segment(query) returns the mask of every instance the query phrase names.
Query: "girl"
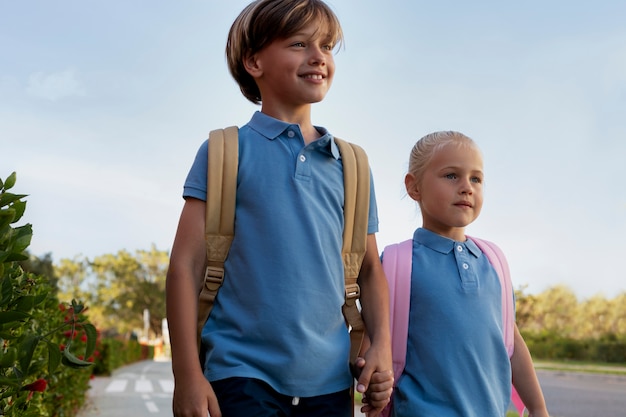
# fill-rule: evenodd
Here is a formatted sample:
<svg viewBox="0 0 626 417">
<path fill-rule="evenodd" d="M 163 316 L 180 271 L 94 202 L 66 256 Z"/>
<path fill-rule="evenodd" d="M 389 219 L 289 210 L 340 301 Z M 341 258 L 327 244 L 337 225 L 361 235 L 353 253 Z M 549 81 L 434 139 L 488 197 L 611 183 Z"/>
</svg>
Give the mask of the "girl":
<svg viewBox="0 0 626 417">
<path fill-rule="evenodd" d="M 448 131 L 429 134 L 418 141 L 412 150 L 405 182 L 408 195 L 419 204 L 423 223 L 414 233 L 412 243 L 412 268 L 407 268 L 407 276 L 397 276 L 398 280 L 411 279 L 406 363 L 392 398 L 392 415 L 400 417 L 417 416 L 460 417 L 502 417 L 506 414 L 511 394 L 511 382 L 533 417 L 549 417 L 545 402 L 527 347 L 516 326 L 511 324 L 513 352 L 510 358 L 503 340 L 502 293 L 497 272 L 476 243 L 465 236 L 465 228 L 477 218 L 482 208 L 484 175 L 482 156 L 474 141 L 461 133 Z"/>
</svg>

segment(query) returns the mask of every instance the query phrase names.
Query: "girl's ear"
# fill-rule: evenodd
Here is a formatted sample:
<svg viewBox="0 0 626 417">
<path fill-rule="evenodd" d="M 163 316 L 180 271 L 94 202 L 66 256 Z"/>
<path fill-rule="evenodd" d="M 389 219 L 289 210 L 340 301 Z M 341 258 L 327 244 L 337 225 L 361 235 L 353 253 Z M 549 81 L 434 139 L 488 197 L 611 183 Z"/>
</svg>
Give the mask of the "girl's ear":
<svg viewBox="0 0 626 417">
<path fill-rule="evenodd" d="M 257 54 L 253 54 L 246 57 L 243 61 L 244 67 L 249 74 L 254 78 L 260 77 L 262 73 L 262 69 L 260 63 L 257 58 Z"/>
<path fill-rule="evenodd" d="M 420 192 L 419 192 L 417 180 L 413 174 L 407 173 L 405 177 L 405 186 L 408 194 L 411 198 L 417 202 L 419 202 L 421 198 Z"/>
</svg>

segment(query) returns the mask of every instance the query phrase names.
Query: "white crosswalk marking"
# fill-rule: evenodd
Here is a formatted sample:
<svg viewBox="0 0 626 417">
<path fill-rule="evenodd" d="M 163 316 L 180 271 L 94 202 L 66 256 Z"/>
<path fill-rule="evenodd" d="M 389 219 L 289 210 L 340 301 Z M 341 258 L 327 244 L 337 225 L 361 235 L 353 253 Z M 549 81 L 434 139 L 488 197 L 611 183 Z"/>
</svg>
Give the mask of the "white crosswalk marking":
<svg viewBox="0 0 626 417">
<path fill-rule="evenodd" d="M 124 392 L 128 383 L 128 380 L 124 379 L 115 379 L 107 386 L 106 391 L 107 393 Z"/>
<path fill-rule="evenodd" d="M 159 411 L 159 410 L 155 403 L 151 401 L 147 401 L 145 404 L 149 412 L 154 413 L 158 413 Z"/>
<path fill-rule="evenodd" d="M 110 381 L 104 391 L 109 394 L 132 393 L 142 394 L 142 399 L 149 399 L 154 396 L 161 397 L 171 397 L 174 390 L 174 381 L 170 379 L 160 379 L 156 380 L 142 379 L 123 379 L 117 378 Z"/>
<path fill-rule="evenodd" d="M 153 389 L 152 382 L 149 380 L 140 379 L 140 380 L 135 381 L 135 392 L 144 393 L 149 392 L 153 392 Z"/>
<path fill-rule="evenodd" d="M 173 393 L 174 389 L 174 381 L 172 380 L 164 380 L 162 379 L 158 381 L 160 385 L 162 390 L 167 393 Z"/>
</svg>

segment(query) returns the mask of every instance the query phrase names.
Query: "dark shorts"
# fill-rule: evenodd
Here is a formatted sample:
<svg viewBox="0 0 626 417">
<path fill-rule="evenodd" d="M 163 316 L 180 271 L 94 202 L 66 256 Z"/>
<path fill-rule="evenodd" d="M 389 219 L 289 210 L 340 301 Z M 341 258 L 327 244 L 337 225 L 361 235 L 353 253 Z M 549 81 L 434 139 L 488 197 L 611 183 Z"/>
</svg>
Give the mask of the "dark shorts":
<svg viewBox="0 0 626 417">
<path fill-rule="evenodd" d="M 347 417 L 351 417 L 353 406 L 349 389 L 335 393 L 313 397 L 304 398 L 287 396 L 277 392 L 266 383 L 257 379 L 243 378 L 230 378 L 222 380 L 211 382 L 211 384 L 216 394 L 223 417 Z"/>
</svg>

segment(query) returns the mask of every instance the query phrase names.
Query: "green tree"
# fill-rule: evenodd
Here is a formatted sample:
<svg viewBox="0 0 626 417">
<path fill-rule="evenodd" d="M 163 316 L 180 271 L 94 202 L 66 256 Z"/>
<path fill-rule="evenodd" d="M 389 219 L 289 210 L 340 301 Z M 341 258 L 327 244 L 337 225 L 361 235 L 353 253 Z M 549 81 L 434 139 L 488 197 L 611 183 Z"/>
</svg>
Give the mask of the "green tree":
<svg viewBox="0 0 626 417">
<path fill-rule="evenodd" d="M 571 337 L 576 332 L 576 324 L 574 320 L 578 311 L 578 300 L 576 296 L 570 288 L 564 285 L 557 285 L 537 295 L 533 310 L 535 326 L 550 333 L 559 334 L 564 337 Z"/>
<path fill-rule="evenodd" d="M 59 277 L 59 287 L 62 298 L 68 300 L 74 298 L 89 300 L 90 308 L 90 320 L 103 330 L 129 335 L 136 329 L 144 329 L 143 313 L 146 308 L 150 313 L 150 333 L 154 338 L 162 335 L 161 323 L 165 315 L 165 278 L 169 261 L 169 253 L 158 250 L 154 245 L 148 250 L 139 250 L 132 254 L 126 250 L 121 250 L 114 254 L 105 254 L 96 257 L 92 260 L 82 257 L 71 259 L 62 259 L 55 267 L 55 272 Z"/>
</svg>

